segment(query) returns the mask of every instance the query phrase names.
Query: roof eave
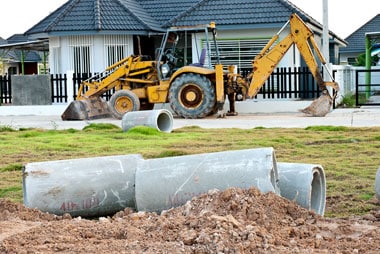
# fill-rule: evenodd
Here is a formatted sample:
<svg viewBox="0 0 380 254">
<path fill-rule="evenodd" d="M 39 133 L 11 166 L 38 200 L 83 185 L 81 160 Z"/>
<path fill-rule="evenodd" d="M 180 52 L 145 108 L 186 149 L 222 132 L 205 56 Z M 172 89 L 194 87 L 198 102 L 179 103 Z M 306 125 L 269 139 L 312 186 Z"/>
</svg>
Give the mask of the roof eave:
<svg viewBox="0 0 380 254">
<path fill-rule="evenodd" d="M 141 30 L 127 30 L 123 31 L 117 30 L 85 30 L 81 30 L 79 31 L 54 31 L 42 33 L 30 34 L 30 38 L 37 39 L 61 36 L 82 35 L 147 35 L 157 31 Z M 158 31 L 161 32 L 163 31 Z"/>
</svg>

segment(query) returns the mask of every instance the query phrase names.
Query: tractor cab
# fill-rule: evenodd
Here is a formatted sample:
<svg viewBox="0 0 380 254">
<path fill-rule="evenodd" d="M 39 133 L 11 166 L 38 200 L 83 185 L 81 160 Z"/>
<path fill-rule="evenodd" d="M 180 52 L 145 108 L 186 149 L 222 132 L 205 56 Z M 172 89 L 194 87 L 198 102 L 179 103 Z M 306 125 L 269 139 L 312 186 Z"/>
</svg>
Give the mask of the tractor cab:
<svg viewBox="0 0 380 254">
<path fill-rule="evenodd" d="M 176 71 L 185 66 L 192 66 L 208 68 L 212 68 L 211 62 L 212 64 L 211 58 L 218 54 L 215 36 L 215 25 L 213 24 L 188 27 L 175 27 L 169 28 L 163 37 L 160 47 L 156 51 L 156 53 L 158 76 L 160 80 L 166 80 L 171 78 L 171 77 Z M 210 36 L 213 38 L 214 43 L 214 47 L 211 49 Z"/>
</svg>

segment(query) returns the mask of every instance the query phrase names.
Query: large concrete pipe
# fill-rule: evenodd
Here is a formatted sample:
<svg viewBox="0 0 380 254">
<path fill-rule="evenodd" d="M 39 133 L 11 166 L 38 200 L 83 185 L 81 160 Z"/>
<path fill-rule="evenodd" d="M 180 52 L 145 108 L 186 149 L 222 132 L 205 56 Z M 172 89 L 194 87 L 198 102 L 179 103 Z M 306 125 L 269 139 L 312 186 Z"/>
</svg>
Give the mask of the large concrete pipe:
<svg viewBox="0 0 380 254">
<path fill-rule="evenodd" d="M 173 117 L 170 111 L 163 109 L 156 110 L 136 111 L 128 112 L 122 116 L 122 130 L 125 132 L 133 127 L 138 126 L 146 126 L 154 128 L 158 130 L 158 131 L 170 133 L 173 128 Z"/>
<path fill-rule="evenodd" d="M 273 148 L 262 148 L 258 149 L 253 149 L 202 154 L 163 158 L 146 160 L 136 172 L 136 205 L 138 211 L 154 211 L 158 212 L 184 204 L 193 197 L 213 189 L 225 190 L 229 187 L 234 187 L 245 188 L 256 187 L 263 192 L 279 192 L 277 184 L 278 178 L 275 155 Z"/>
<path fill-rule="evenodd" d="M 281 196 L 286 198 L 289 200 L 293 200 L 302 207 L 309 210 L 313 210 L 317 213 L 323 216 L 324 215 L 326 199 L 326 183 L 324 169 L 319 165 L 295 163 L 279 163 L 277 164 L 279 179 L 279 185 Z"/>
<path fill-rule="evenodd" d="M 23 186 L 24 202 L 25 206 L 32 208 L 37 208 L 42 211 L 60 215 L 68 213 L 74 216 L 84 216 L 89 217 L 110 215 L 127 207 L 135 208 L 135 172 L 138 164 L 143 161 L 141 155 L 125 155 L 119 156 L 98 157 L 79 159 L 42 162 L 30 163 L 25 166 L 23 173 Z"/>
<path fill-rule="evenodd" d="M 376 174 L 375 179 L 375 195 L 379 202 L 380 202 L 380 167 L 379 167 Z"/>
</svg>

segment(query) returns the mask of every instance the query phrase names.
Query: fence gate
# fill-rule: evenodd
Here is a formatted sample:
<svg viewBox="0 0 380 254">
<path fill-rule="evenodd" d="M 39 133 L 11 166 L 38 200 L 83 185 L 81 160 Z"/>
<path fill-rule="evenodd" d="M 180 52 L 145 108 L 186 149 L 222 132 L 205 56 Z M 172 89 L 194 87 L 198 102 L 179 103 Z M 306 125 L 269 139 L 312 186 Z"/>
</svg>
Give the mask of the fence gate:
<svg viewBox="0 0 380 254">
<path fill-rule="evenodd" d="M 380 106 L 380 69 L 374 70 L 355 70 L 356 95 L 356 106 Z"/>
</svg>

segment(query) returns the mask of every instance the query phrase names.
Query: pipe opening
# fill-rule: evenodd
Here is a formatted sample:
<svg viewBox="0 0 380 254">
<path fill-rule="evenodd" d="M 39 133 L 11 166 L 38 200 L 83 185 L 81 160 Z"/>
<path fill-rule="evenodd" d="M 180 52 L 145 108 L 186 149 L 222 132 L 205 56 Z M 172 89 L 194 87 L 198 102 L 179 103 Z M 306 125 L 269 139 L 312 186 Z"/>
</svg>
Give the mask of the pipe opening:
<svg viewBox="0 0 380 254">
<path fill-rule="evenodd" d="M 270 172 L 270 181 L 274 189 L 275 193 L 276 193 L 280 194 L 279 183 L 279 179 L 277 163 L 276 158 L 274 152 L 272 154 L 273 161 L 272 159 L 272 164 L 273 166 Z"/>
<path fill-rule="evenodd" d="M 165 132 L 171 132 L 173 127 L 173 118 L 171 114 L 166 111 L 162 111 L 158 116 L 156 121 L 157 125 L 157 127 L 160 131 Z"/>
<path fill-rule="evenodd" d="M 136 126 L 146 126 L 154 128 L 162 132 L 166 132 L 171 133 L 173 126 L 173 117 L 170 111 L 164 109 L 160 110 L 154 110 L 136 111 L 128 112 L 123 116 L 122 121 L 122 128 L 124 132 L 125 132 Z"/>
<path fill-rule="evenodd" d="M 325 189 L 324 191 L 325 185 L 325 180 L 323 176 L 322 176 L 319 168 L 314 168 L 313 171 L 313 178 L 311 184 L 310 208 L 319 214 L 324 214 L 325 206 Z"/>
</svg>

